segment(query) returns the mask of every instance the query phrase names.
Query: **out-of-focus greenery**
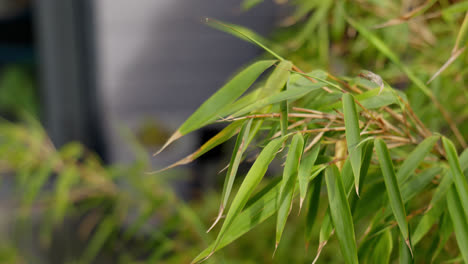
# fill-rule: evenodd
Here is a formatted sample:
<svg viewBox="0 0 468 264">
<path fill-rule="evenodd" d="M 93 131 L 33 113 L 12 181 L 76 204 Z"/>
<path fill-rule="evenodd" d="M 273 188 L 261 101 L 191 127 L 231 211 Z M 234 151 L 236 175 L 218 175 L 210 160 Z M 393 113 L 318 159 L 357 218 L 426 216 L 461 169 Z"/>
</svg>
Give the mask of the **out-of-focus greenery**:
<svg viewBox="0 0 468 264">
<path fill-rule="evenodd" d="M 206 234 L 207 227 L 205 223 L 212 221 L 219 204 L 219 194 L 214 192 L 208 193 L 200 200 L 187 202 L 177 198 L 171 185 L 185 173 L 180 171 L 159 175 L 149 175 L 149 156 L 138 144 L 134 143 L 135 162 L 125 165 L 104 166 L 98 157 L 77 143 L 71 143 L 58 150 L 54 148 L 46 134 L 36 121 L 29 119 L 27 121 L 15 123 L 3 120 L 0 123 L 0 186 L 7 191 L 6 199 L 0 203 L 0 263 L 10 264 L 37 263 L 189 263 L 213 238 L 213 233 Z M 271 241 L 274 237 L 275 221 L 268 221 L 257 230 L 242 238 L 242 242 L 228 247 L 224 253 L 213 258 L 209 263 L 266 263 L 271 261 Z M 289 250 L 278 250 L 276 258 L 280 261 L 293 260 L 297 262 L 311 261 L 314 256 L 305 250 L 303 241 L 296 239 L 301 233 L 301 219 L 293 219 L 297 224 L 297 229 L 289 229 L 284 236 L 284 244 L 294 250 L 294 254 Z"/>
<path fill-rule="evenodd" d="M 3 67 L 0 73 L 0 112 L 3 116 L 7 115 L 9 117 L 16 119 L 22 114 L 26 113 L 30 115 L 39 116 L 39 97 L 37 89 L 37 81 L 34 80 L 32 71 L 31 71 L 29 66 L 19 65 L 8 65 Z"/>
</svg>

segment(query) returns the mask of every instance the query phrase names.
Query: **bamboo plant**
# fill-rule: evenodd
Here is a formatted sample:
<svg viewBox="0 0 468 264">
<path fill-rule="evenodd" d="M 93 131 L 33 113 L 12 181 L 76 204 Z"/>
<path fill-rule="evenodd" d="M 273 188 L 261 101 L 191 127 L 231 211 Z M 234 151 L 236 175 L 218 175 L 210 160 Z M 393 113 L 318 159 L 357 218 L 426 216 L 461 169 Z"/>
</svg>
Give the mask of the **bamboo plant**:
<svg viewBox="0 0 468 264">
<path fill-rule="evenodd" d="M 468 165 L 467 132 L 453 116 L 454 106 L 444 106 L 437 93 L 376 33 L 375 29 L 410 23 L 433 8 L 443 8 L 430 16 L 442 16 L 447 10 L 466 9 L 465 3 L 435 5 L 437 1 L 429 1 L 402 16 L 369 27 L 345 13 L 344 4 L 355 10 L 354 4 L 344 1 L 297 1 L 298 9 L 288 23 L 297 24 L 299 34 L 285 39 L 294 39 L 294 49 L 283 48 L 271 43 L 271 47 L 253 32 L 241 27 L 210 19 L 206 21 L 212 25 L 261 47 L 266 52 L 265 59 L 255 61 L 241 71 L 201 105 L 177 130 L 159 152 L 184 135 L 216 122 L 226 123 L 226 127 L 192 154 L 168 167 L 189 163 L 213 148 L 236 136 L 236 141 L 227 171 L 218 213 L 209 231 L 218 226 L 216 237 L 210 245 L 193 259 L 193 263 L 203 262 L 269 218 L 276 219 L 275 241 L 271 241 L 272 253 L 281 245 L 282 232 L 288 228 L 288 217 L 297 211 L 305 220 L 305 245 L 314 245 L 316 252 L 314 263 L 320 260 L 321 252 L 330 239 L 337 239 L 345 263 L 387 263 L 397 258 L 402 263 L 435 261 L 442 255 L 447 260 L 468 262 L 468 186 L 466 176 Z M 364 41 L 384 62 L 390 70 L 404 76 L 410 85 L 404 90 L 396 89 L 380 75 L 370 71 L 340 75 L 319 69 L 303 70 L 304 59 L 297 63 L 287 57 L 308 52 L 300 51 L 318 29 L 318 38 L 329 33 L 327 28 L 321 29 L 320 21 L 327 21 L 328 13 L 332 13 L 332 29 L 338 40 L 350 42 Z M 450 64 L 465 50 L 467 19 L 464 19 L 456 36 L 456 43 L 452 53 L 428 81 L 436 80 Z M 434 126 L 428 127 L 418 114 L 427 107 L 413 109 L 411 99 L 415 97 L 425 98 L 433 114 L 442 119 Z M 270 165 L 276 162 L 282 166 L 282 176 L 274 178 L 265 177 Z M 246 175 L 237 175 L 240 161 L 254 159 Z M 432 240 L 430 247 L 419 246 L 424 239 Z M 317 214 L 321 204 L 325 204 L 325 214 Z M 351 37 L 341 38 L 344 31 L 352 31 Z M 232 191 L 234 181 L 240 182 L 237 192 Z M 319 226 L 319 234 L 312 232 L 315 226 Z M 445 247 L 449 242 L 457 247 Z M 306 21 L 301 24 L 301 17 L 306 17 Z"/>
</svg>

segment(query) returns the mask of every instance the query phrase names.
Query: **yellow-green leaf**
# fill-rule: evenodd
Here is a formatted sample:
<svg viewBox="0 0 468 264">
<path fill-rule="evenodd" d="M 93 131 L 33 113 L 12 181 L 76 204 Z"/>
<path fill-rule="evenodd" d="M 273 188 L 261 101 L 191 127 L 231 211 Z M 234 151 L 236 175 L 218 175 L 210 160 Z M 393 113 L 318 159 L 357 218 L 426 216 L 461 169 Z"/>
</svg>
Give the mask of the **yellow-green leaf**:
<svg viewBox="0 0 468 264">
<path fill-rule="evenodd" d="M 285 165 L 283 172 L 282 184 L 281 185 L 279 200 L 279 207 L 277 219 L 276 234 L 276 246 L 279 244 L 290 210 L 292 203 L 292 199 L 297 179 L 297 175 L 299 167 L 300 160 L 303 152 L 304 140 L 302 134 L 298 133 L 293 136 L 290 144 Z"/>
<path fill-rule="evenodd" d="M 342 98 L 343 102 L 344 118 L 346 130 L 346 139 L 352 168 L 354 176 L 355 185 L 356 193 L 359 194 L 359 182 L 361 166 L 362 151 L 362 147 L 357 145 L 360 143 L 360 139 L 359 118 L 356 110 L 356 106 L 354 101 L 354 97 L 349 93 L 345 93 Z"/>
</svg>

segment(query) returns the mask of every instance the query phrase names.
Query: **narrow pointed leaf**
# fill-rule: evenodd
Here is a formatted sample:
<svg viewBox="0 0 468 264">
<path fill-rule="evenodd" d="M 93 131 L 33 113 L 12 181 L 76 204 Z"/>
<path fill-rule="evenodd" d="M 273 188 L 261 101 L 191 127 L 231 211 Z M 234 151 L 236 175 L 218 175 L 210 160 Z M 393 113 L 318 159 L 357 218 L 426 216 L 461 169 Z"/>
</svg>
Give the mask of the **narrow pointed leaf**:
<svg viewBox="0 0 468 264">
<path fill-rule="evenodd" d="M 276 212 L 278 211 L 279 205 L 278 201 L 281 185 L 281 178 L 276 178 L 269 184 L 251 198 L 246 204 L 244 209 L 233 221 L 231 228 L 230 227 L 216 247 L 214 242 L 196 257 L 192 262 L 195 263 L 202 261 L 214 251 L 221 249 L 246 233 L 250 230 L 270 217 Z M 321 165 L 316 167 L 313 174 L 310 176 L 309 181 L 311 181 L 322 172 L 325 167 Z"/>
<path fill-rule="evenodd" d="M 299 163 L 303 152 L 304 140 L 302 134 L 298 133 L 293 137 L 289 147 L 288 154 L 285 165 L 283 173 L 282 183 L 280 191 L 279 202 L 279 209 L 277 218 L 276 235 L 276 246 L 280 242 L 283 231 L 290 211 L 295 185 L 297 180 L 297 175 L 299 167 Z"/>
<path fill-rule="evenodd" d="M 260 93 L 258 99 L 267 97 L 277 93 L 281 91 L 288 81 L 291 73 L 292 66 L 293 66 L 291 62 L 286 60 L 279 63 L 274 70 L 268 78 L 264 86 L 260 89 Z"/>
<path fill-rule="evenodd" d="M 244 69 L 221 88 L 201 105 L 178 129 L 158 152 L 158 153 L 165 149 L 171 143 L 181 137 L 209 123 L 218 118 L 218 114 L 228 107 L 248 89 L 263 72 L 274 64 L 276 60 L 267 60 L 265 61 L 258 61 Z"/>
<path fill-rule="evenodd" d="M 257 110 L 270 105 L 279 103 L 286 100 L 294 100 L 304 96 L 312 91 L 322 88 L 325 85 L 322 83 L 315 83 L 307 87 L 289 89 L 273 95 L 267 97 L 259 100 L 256 102 L 240 110 L 230 116 L 234 118 L 247 114 L 255 110 Z"/>
<path fill-rule="evenodd" d="M 302 207 L 302 204 L 305 198 L 307 193 L 308 181 L 310 175 L 312 171 L 312 169 L 315 164 L 320 148 L 320 144 L 316 144 L 312 149 L 312 150 L 305 155 L 302 159 L 300 165 L 298 174 L 298 178 L 300 191 L 300 207 Z"/>
<path fill-rule="evenodd" d="M 405 241 L 405 237 L 404 239 L 400 234 L 399 239 L 399 263 L 402 264 L 410 264 L 414 263 L 414 261 L 412 255 L 412 254 Z"/>
<path fill-rule="evenodd" d="M 261 152 L 256 160 L 250 169 L 240 187 L 231 205 L 215 242 L 215 246 L 213 248 L 213 253 L 217 246 L 223 237 L 225 233 L 230 227 L 234 220 L 239 214 L 242 210 L 250 197 L 250 196 L 255 188 L 260 182 L 265 174 L 269 165 L 272 161 L 285 140 L 287 139 L 287 137 L 283 137 L 271 141 Z"/>
<path fill-rule="evenodd" d="M 465 263 L 468 263 L 468 251 L 465 249 L 468 249 L 468 226 L 467 219 L 465 215 L 465 210 L 462 205 L 462 202 L 457 194 L 457 190 L 453 184 L 447 195 L 447 204 L 449 213 L 455 230 L 456 230 L 455 234 L 457 242 Z"/>
<path fill-rule="evenodd" d="M 357 248 L 355 238 L 354 226 L 347 198 L 338 168 L 334 165 L 333 165 L 326 169 L 325 174 L 327 188 L 328 192 L 330 213 L 340 245 L 341 250 L 346 263 L 358 263 Z"/>
<path fill-rule="evenodd" d="M 272 50 L 266 46 L 258 39 L 256 34 L 253 34 L 253 32 L 245 28 L 235 25 L 225 23 L 214 19 L 208 18 L 206 18 L 207 23 L 208 23 L 216 28 L 220 29 L 224 31 L 254 44 L 266 51 L 276 58 L 281 61 L 285 60 L 284 59 Z"/>
<path fill-rule="evenodd" d="M 375 142 L 376 151 L 379 158 L 380 165 L 386 188 L 393 214 L 396 220 L 399 227 L 401 233 L 410 251 L 412 251 L 411 247 L 411 243 L 409 235 L 409 230 L 408 223 L 406 219 L 406 214 L 404 205 L 398 182 L 395 173 L 392 161 L 388 150 L 386 145 L 383 140 L 377 139 Z"/>
<path fill-rule="evenodd" d="M 244 152 L 248 145 L 248 140 L 252 123 L 252 120 L 248 120 L 243 126 L 241 130 L 238 135 L 234 148 L 226 175 L 222 193 L 221 198 L 221 203 L 218 215 L 212 226 L 208 229 L 210 230 L 214 227 L 221 217 L 227 205 L 237 172 L 239 166 Z"/>
<path fill-rule="evenodd" d="M 360 140 L 359 118 L 356 110 L 356 106 L 354 100 L 354 98 L 351 94 L 347 93 L 342 96 L 343 104 L 344 116 L 346 131 L 346 139 L 352 168 L 354 176 L 355 186 L 356 192 L 359 196 L 359 182 L 361 166 L 362 151 L 362 147 L 358 145 Z"/>
<path fill-rule="evenodd" d="M 312 181 L 311 184 L 312 191 L 308 193 L 308 206 L 306 218 L 305 231 L 305 240 L 307 244 L 311 241 L 313 228 L 316 221 L 317 213 L 319 208 L 320 198 L 320 191 L 321 191 L 323 175 L 321 173 L 317 178 Z"/>
<path fill-rule="evenodd" d="M 183 165 L 190 163 L 201 156 L 217 146 L 225 142 L 231 138 L 239 132 L 241 127 L 244 123 L 243 119 L 230 124 L 218 133 L 213 137 L 204 143 L 201 147 L 191 154 L 180 160 L 158 171 L 158 172 L 170 169 L 178 166 Z"/>
<path fill-rule="evenodd" d="M 440 182 L 433 195 L 427 212 L 423 216 L 416 228 L 412 237 L 412 242 L 415 244 L 419 242 L 429 231 L 430 229 L 438 220 L 446 206 L 445 198 L 450 188 L 453 184 L 453 179 L 452 175 L 450 171 L 446 171 L 442 173 L 442 181 Z M 459 159 L 461 167 L 463 171 L 468 169 L 468 149 L 461 154 Z"/>
<path fill-rule="evenodd" d="M 386 230 L 383 234 L 375 237 L 362 243 L 359 248 L 359 259 L 361 264 L 386 263 L 390 263 L 390 259 L 393 247 L 393 243 L 392 236 L 390 230 Z"/>
<path fill-rule="evenodd" d="M 79 180 L 79 174 L 76 168 L 72 166 L 68 167 L 58 176 L 56 185 L 54 202 L 55 200 L 53 215 L 53 219 L 56 224 L 62 221 L 64 217 L 70 203 L 70 199 L 69 194 L 70 194 L 70 190 L 75 183 Z"/>
<path fill-rule="evenodd" d="M 468 219 L 468 185 L 467 180 L 463 173 L 457 153 L 455 147 L 451 141 L 443 136 L 442 140 L 445 150 L 447 154 L 447 158 L 450 166 L 450 170 L 453 178 L 454 184 L 460 199 L 460 202 L 464 211 L 466 219 Z"/>
<path fill-rule="evenodd" d="M 416 169 L 419 165 L 432 149 L 437 141 L 441 137 L 437 136 L 432 136 L 427 138 L 418 145 L 405 159 L 403 163 L 399 169 L 397 173 L 397 179 L 399 183 L 404 183 L 411 175 Z"/>
</svg>

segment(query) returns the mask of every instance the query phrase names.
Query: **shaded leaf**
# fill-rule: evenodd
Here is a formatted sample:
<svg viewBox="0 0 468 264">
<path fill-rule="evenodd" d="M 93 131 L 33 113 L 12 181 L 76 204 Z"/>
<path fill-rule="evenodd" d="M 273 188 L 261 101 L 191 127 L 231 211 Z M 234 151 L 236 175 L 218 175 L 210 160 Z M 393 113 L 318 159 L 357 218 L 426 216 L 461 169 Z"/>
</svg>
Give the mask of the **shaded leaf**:
<svg viewBox="0 0 468 264">
<path fill-rule="evenodd" d="M 432 136 L 427 138 L 418 145 L 405 159 L 403 163 L 400 167 L 397 173 L 397 179 L 399 183 L 404 183 L 411 175 L 416 169 L 419 165 L 432 149 L 437 141 L 441 137 L 437 136 Z"/>
<path fill-rule="evenodd" d="M 386 188 L 393 214 L 396 220 L 402 235 L 408 248 L 412 251 L 411 246 L 411 240 L 410 242 L 408 223 L 406 219 L 406 214 L 405 209 L 398 182 L 395 173 L 392 161 L 386 145 L 382 139 L 376 139 L 375 144 L 377 154 L 379 158 L 380 165 Z"/>
<path fill-rule="evenodd" d="M 345 93 L 342 98 L 343 102 L 344 118 L 346 130 L 346 137 L 349 155 L 354 176 L 356 193 L 359 195 L 359 182 L 361 166 L 362 151 L 362 147 L 358 145 L 360 141 L 360 137 L 359 118 L 356 110 L 356 106 L 354 101 L 354 97 L 349 93 Z"/>
<path fill-rule="evenodd" d="M 466 220 L 465 211 L 462 205 L 462 202 L 457 194 L 457 190 L 453 184 L 447 195 L 447 204 L 451 219 L 455 230 L 456 230 L 455 234 L 457 242 L 465 263 L 468 263 L 468 251 L 466 250 L 468 247 L 468 224 Z"/>
<path fill-rule="evenodd" d="M 453 178 L 454 184 L 460 199 L 460 202 L 464 210 L 465 216 L 468 220 L 468 184 L 466 178 L 463 174 L 458 157 L 456 150 L 452 142 L 443 136 L 442 140 L 444 148 L 446 152 L 448 161 L 450 166 L 450 170 Z"/>
<path fill-rule="evenodd" d="M 316 144 L 302 159 L 300 165 L 298 173 L 298 177 L 300 193 L 300 208 L 302 208 L 302 205 L 307 193 L 308 181 L 309 177 L 312 172 L 312 169 L 315 164 L 316 161 L 320 150 L 320 144 Z"/>
<path fill-rule="evenodd" d="M 358 263 L 357 251 L 355 237 L 354 226 L 347 198 L 338 168 L 334 165 L 332 165 L 326 169 L 325 174 L 327 188 L 328 192 L 330 213 L 337 236 L 340 243 L 340 247 L 346 263 Z"/>
</svg>

